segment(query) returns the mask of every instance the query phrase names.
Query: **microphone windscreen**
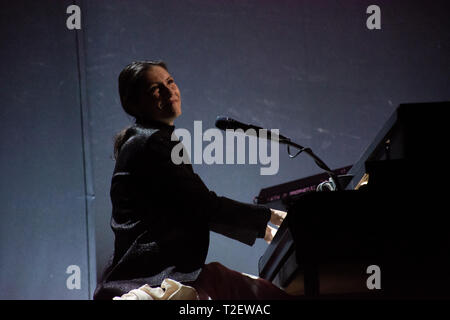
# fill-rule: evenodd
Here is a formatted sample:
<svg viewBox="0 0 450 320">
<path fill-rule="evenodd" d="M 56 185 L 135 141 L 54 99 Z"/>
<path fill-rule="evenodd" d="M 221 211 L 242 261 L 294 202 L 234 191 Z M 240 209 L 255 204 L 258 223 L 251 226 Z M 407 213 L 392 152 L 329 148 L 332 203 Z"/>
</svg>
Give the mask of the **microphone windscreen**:
<svg viewBox="0 0 450 320">
<path fill-rule="evenodd" d="M 233 122 L 235 122 L 234 120 L 228 117 L 220 116 L 219 115 L 216 119 L 215 124 L 216 127 L 222 130 L 230 129 L 234 129 L 234 127 L 232 125 Z"/>
</svg>

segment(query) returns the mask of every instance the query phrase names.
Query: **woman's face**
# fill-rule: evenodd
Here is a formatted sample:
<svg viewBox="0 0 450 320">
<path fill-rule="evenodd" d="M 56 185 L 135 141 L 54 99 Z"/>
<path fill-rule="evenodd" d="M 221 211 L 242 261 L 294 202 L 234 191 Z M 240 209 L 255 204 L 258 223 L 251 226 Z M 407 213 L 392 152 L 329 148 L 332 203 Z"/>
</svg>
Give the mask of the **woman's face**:
<svg viewBox="0 0 450 320">
<path fill-rule="evenodd" d="M 152 66 L 146 73 L 147 87 L 140 102 L 141 107 L 145 114 L 145 116 L 149 116 L 153 119 L 172 125 L 175 118 L 181 115 L 181 99 L 180 92 L 171 75 L 163 68 L 159 66 Z"/>
</svg>

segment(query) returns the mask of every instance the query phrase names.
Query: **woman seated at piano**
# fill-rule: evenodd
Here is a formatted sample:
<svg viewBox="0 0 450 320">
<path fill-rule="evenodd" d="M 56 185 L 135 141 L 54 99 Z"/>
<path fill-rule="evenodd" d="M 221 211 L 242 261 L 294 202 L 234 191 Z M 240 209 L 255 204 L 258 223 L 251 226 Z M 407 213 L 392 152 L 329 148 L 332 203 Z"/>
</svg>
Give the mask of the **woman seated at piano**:
<svg viewBox="0 0 450 320">
<path fill-rule="evenodd" d="M 141 298 L 147 293 L 154 299 L 154 291 L 162 297 L 168 290 L 168 284 L 178 284 L 182 289 L 187 287 L 196 293 L 195 299 L 286 299 L 292 297 L 268 281 L 231 270 L 217 262 L 205 264 L 209 245 L 210 230 L 252 246 L 257 238 L 263 238 L 270 243 L 276 230 L 267 223 L 279 226 L 287 213 L 258 205 L 243 203 L 221 196 L 208 189 L 201 179 L 192 169 L 192 165 L 183 163 L 176 166 L 171 160 L 171 150 L 180 141 L 172 141 L 171 136 L 175 128 L 174 120 L 181 115 L 181 98 L 179 89 L 164 62 L 156 61 L 131 62 L 119 75 L 119 94 L 123 110 L 135 119 L 135 123 L 121 131 L 116 137 L 114 151 L 116 161 L 111 183 L 110 193 L 112 204 L 111 227 L 115 235 L 114 252 L 95 291 L 94 299 L 109 299 L 129 296 L 134 293 L 133 298 Z"/>
</svg>

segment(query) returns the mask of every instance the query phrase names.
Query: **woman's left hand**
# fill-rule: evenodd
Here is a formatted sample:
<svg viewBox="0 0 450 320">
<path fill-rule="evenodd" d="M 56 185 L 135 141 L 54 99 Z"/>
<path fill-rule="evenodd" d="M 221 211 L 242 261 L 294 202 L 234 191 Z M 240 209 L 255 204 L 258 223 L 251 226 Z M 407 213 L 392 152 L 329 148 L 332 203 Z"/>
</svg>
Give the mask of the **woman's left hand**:
<svg viewBox="0 0 450 320">
<path fill-rule="evenodd" d="M 276 226 L 280 226 L 287 214 L 288 213 L 280 210 L 273 209 L 269 209 L 271 210 L 270 224 L 271 223 Z M 268 243 L 270 244 L 274 237 L 277 231 L 277 229 L 272 227 L 269 225 L 267 225 L 264 240 Z"/>
<path fill-rule="evenodd" d="M 279 210 L 273 209 L 271 207 L 271 216 L 270 221 L 273 225 L 278 226 L 280 226 L 287 214 L 287 212 Z"/>
<path fill-rule="evenodd" d="M 274 237 L 277 231 L 278 230 L 268 225 L 266 226 L 266 230 L 264 238 L 265 241 L 270 244 Z"/>
</svg>

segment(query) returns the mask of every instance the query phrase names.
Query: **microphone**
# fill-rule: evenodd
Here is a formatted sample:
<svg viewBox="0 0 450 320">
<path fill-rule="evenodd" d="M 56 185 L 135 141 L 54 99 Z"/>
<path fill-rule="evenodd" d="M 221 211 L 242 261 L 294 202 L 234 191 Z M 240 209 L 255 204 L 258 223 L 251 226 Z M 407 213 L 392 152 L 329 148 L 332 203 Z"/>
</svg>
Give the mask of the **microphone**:
<svg viewBox="0 0 450 320">
<path fill-rule="evenodd" d="M 233 130 L 242 129 L 246 134 L 253 135 L 252 132 L 247 133 L 246 130 L 253 129 L 255 132 L 257 137 L 259 137 L 259 130 L 265 130 L 267 133 L 267 139 L 272 140 L 276 140 L 282 142 L 281 140 L 285 140 L 289 141 L 289 139 L 281 135 L 271 132 L 271 130 L 264 129 L 260 127 L 250 124 L 245 124 L 231 118 L 222 116 L 218 116 L 215 121 L 215 125 L 218 129 L 225 130 L 229 129 Z"/>
<path fill-rule="evenodd" d="M 253 129 L 257 130 L 262 129 L 262 128 L 255 126 L 242 123 L 231 118 L 222 116 L 218 116 L 216 119 L 215 126 L 220 129 L 222 130 L 231 129 L 235 130 L 238 129 L 242 129 L 245 131 L 249 129 Z"/>
</svg>

